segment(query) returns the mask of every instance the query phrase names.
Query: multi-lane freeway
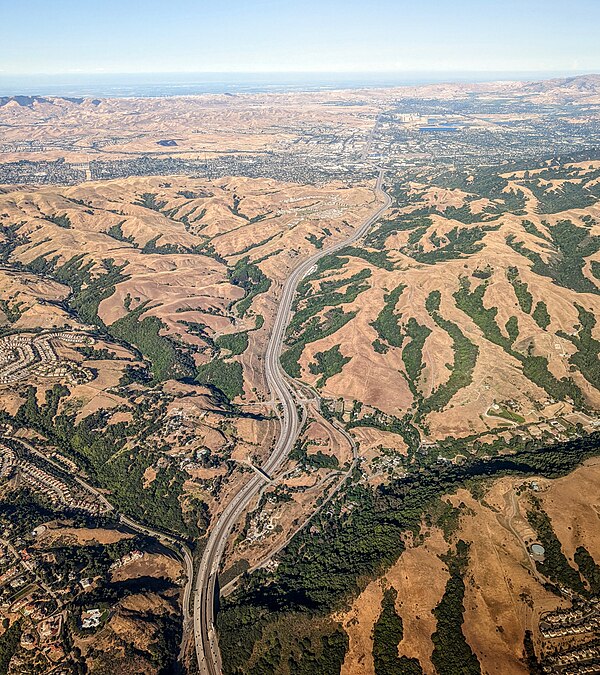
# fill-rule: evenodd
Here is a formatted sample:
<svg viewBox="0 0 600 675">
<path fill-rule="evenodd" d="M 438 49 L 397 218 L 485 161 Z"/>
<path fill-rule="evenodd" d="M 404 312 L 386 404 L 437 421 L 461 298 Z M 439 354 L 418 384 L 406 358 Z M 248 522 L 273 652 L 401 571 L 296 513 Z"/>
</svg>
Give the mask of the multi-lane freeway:
<svg viewBox="0 0 600 675">
<path fill-rule="evenodd" d="M 300 282 L 324 256 L 332 254 L 362 238 L 391 203 L 391 198 L 382 189 L 383 173 L 381 169 L 375 187 L 376 197 L 381 200 L 380 204 L 350 237 L 336 244 L 318 251 L 295 268 L 284 284 L 280 301 L 265 355 L 265 373 L 271 395 L 281 403 L 280 424 L 280 433 L 270 456 L 260 468 L 270 477 L 280 468 L 293 448 L 300 429 L 300 423 L 294 397 L 294 390 L 280 363 L 279 359 L 295 293 Z M 264 483 L 265 478 L 256 472 L 243 486 L 223 511 L 212 530 L 203 553 L 195 581 L 193 623 L 195 647 L 201 675 L 217 675 L 221 673 L 221 658 L 215 626 L 215 596 L 217 575 L 228 537 L 235 523 Z"/>
</svg>

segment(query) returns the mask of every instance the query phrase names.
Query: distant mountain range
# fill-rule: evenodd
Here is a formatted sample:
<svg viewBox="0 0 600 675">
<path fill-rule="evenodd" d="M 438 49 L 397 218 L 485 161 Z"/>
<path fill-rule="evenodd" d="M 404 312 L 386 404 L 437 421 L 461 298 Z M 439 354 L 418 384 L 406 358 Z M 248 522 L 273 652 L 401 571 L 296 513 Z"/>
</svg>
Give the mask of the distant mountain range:
<svg viewBox="0 0 600 675">
<path fill-rule="evenodd" d="M 15 96 L 10 96 L 0 97 L 0 108 L 10 103 L 15 103 L 22 107 L 33 107 L 34 104 L 53 104 L 57 101 L 64 101 L 78 105 L 89 99 L 82 97 L 52 97 L 30 96 L 17 95 Z M 90 101 L 95 105 L 99 104 L 101 100 L 93 99 Z"/>
<path fill-rule="evenodd" d="M 525 82 L 508 82 L 504 84 L 527 94 L 544 94 L 551 93 L 561 95 L 575 94 L 580 95 L 600 95 L 600 74 L 587 74 L 568 77 Z M 0 97 L 0 108 L 14 102 L 19 106 L 32 108 L 37 104 L 55 104 L 59 102 L 67 102 L 78 106 L 85 102 L 90 102 L 94 105 L 99 105 L 101 101 L 97 98 L 85 96 L 77 97 L 61 96 L 18 95 Z M 422 85 L 389 85 L 389 88 L 402 89 L 409 86 L 414 89 L 431 87 L 432 85 L 423 83 Z M 443 86 L 462 88 L 466 87 L 464 82 L 450 82 Z M 474 82 L 472 86 L 476 89 L 480 87 L 488 87 L 490 82 Z M 339 89 L 359 89 L 364 86 L 357 83 L 356 87 L 340 85 Z M 307 86 L 306 90 L 310 91 L 311 87 Z M 297 88 L 296 93 L 303 89 Z M 433 86 L 440 86 L 439 82 Z M 102 98 L 113 98 L 110 96 Z"/>
<path fill-rule="evenodd" d="M 522 89 L 534 93 L 541 93 L 556 90 L 569 90 L 575 92 L 594 94 L 600 93 L 600 74 L 589 74 L 563 78 L 558 78 L 536 82 L 527 83 Z"/>
</svg>

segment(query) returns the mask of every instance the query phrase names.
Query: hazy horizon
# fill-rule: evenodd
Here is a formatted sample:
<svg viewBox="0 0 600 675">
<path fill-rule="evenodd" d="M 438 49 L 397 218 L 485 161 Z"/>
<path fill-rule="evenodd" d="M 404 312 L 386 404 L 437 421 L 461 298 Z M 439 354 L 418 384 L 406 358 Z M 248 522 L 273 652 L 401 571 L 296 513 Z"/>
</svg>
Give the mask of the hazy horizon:
<svg viewBox="0 0 600 675">
<path fill-rule="evenodd" d="M 225 4 L 207 0 L 0 0 L 0 472 L 0 674 L 275 675 L 500 675 L 600 673 L 600 64 L 600 0 L 230 0 Z"/>
<path fill-rule="evenodd" d="M 278 71 L 268 72 L 258 71 L 110 73 L 73 73 L 10 75 L 0 73 L 0 96 L 103 96 L 118 97 L 135 96 L 146 97 L 201 94 L 206 93 L 252 93 L 286 91 L 312 91 L 349 88 L 385 88 L 431 84 L 506 81 L 526 81 L 578 76 L 595 73 L 576 70 L 544 71 L 440 71 Z"/>
</svg>

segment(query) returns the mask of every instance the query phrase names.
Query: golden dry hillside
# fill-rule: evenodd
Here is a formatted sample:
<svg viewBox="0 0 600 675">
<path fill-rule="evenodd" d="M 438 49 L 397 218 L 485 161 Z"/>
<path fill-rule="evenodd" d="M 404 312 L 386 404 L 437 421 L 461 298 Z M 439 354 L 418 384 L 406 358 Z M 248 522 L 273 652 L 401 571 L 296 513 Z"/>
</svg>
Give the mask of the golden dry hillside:
<svg viewBox="0 0 600 675">
<path fill-rule="evenodd" d="M 6 271 L 5 317 L 13 329 L 72 325 L 72 317 L 60 316 L 60 309 L 45 303 L 43 323 L 36 323 L 35 297 L 42 274 L 73 289 L 70 304 L 80 322 L 114 328 L 116 337 L 140 323 L 156 332 L 170 348 L 171 359 L 153 358 L 143 346 L 139 350 L 151 359 L 155 379 L 162 380 L 205 362 L 219 338 L 226 354 L 232 341 L 258 340 L 267 330 L 278 286 L 299 257 L 348 232 L 367 212 L 374 200 L 368 187 L 347 188 L 337 183 L 319 188 L 282 184 L 267 180 L 223 179 L 210 183 L 174 177 L 167 179 L 129 179 L 125 181 L 90 184 L 64 189 L 9 192 L 0 196 L 5 258 L 9 265 L 24 270 L 21 275 Z M 64 300 L 68 291 L 53 282 L 43 290 L 47 301 Z M 256 377 L 249 357 L 246 394 L 250 395 Z M 26 295 L 20 294 L 8 284 L 17 282 L 29 289 Z M 176 349 L 178 341 L 187 352 L 178 359 Z"/>
<path fill-rule="evenodd" d="M 300 284 L 281 359 L 286 372 L 318 393 L 324 428 L 346 434 L 323 440 L 309 406 L 309 423 L 295 448 L 286 483 L 287 491 L 328 465 L 349 471 L 339 493 L 327 492 L 322 507 L 282 551 L 276 548 L 282 490 L 268 488 L 245 530 L 276 550 L 259 565 L 252 536 L 238 537 L 230 559 L 246 561 L 252 574 L 235 587 L 225 586 L 226 602 L 218 620 L 227 667 L 232 672 L 274 672 L 284 664 L 313 663 L 340 673 L 474 673 L 578 672 L 577 663 L 592 664 L 597 657 L 598 540 L 598 467 L 595 458 L 573 472 L 584 459 L 597 454 L 600 395 L 598 314 L 600 310 L 600 164 L 596 162 L 548 162 L 526 169 L 418 170 L 387 179 L 394 203 L 361 242 L 322 259 Z"/>
<path fill-rule="evenodd" d="M 349 636 L 349 647 L 341 671 L 345 675 L 373 672 L 375 659 L 385 645 L 382 624 L 396 615 L 400 636 L 397 652 L 407 668 L 410 660 L 418 660 L 424 673 L 434 673 L 452 666 L 451 656 L 460 654 L 460 647 L 449 645 L 448 640 L 466 641 L 465 660 L 472 649 L 485 673 L 527 674 L 533 671 L 534 665 L 526 647 L 529 640 L 539 656 L 548 658 L 548 665 L 561 665 L 557 654 L 573 655 L 573 664 L 582 658 L 582 645 L 595 635 L 594 629 L 574 631 L 567 617 L 576 624 L 577 605 L 558 592 L 556 582 L 581 593 L 597 592 L 597 578 L 593 575 L 580 577 L 569 569 L 590 571 L 584 562 L 590 554 L 596 561 L 600 555 L 597 522 L 599 464 L 595 459 L 566 477 L 554 480 L 505 478 L 490 484 L 477 497 L 464 489 L 443 498 L 434 512 L 434 519 L 423 523 L 418 538 L 406 541 L 406 548 L 397 561 L 383 576 L 367 585 L 349 609 L 335 618 L 341 622 Z M 444 625 L 445 612 L 452 612 L 452 594 L 460 594 L 464 609 L 464 627 Z M 530 556 L 530 547 L 536 541 L 546 545 L 546 560 L 536 563 Z M 452 584 L 452 576 L 464 579 L 464 585 Z M 460 611 L 455 614 L 456 625 L 460 623 Z M 590 498 L 582 498 L 583 490 Z"/>
<path fill-rule="evenodd" d="M 316 387 L 329 403 L 331 413 L 350 425 L 374 473 L 395 471 L 388 452 L 413 455 L 419 448 L 452 458 L 456 452 L 488 453 L 529 436 L 563 439 L 578 423 L 593 429 L 600 402 L 599 335 L 596 318 L 600 311 L 600 247 L 599 164 L 588 163 L 485 176 L 446 174 L 425 181 L 425 175 L 394 185 L 396 205 L 364 240 L 364 246 L 348 248 L 323 261 L 319 269 L 302 283 L 282 360 L 289 373 Z"/>
<path fill-rule="evenodd" d="M 596 665 L 600 563 L 597 537 L 600 424 L 600 164 L 593 142 L 598 133 L 598 78 L 592 76 L 539 83 L 441 84 L 400 88 L 132 99 L 1 98 L 0 103 L 0 364 L 0 517 L 9 545 L 0 539 L 0 592 L 9 620 L 0 641 L 20 640 L 15 664 L 34 673 L 39 662 L 74 665 L 74 672 L 166 672 L 174 663 L 195 673 L 199 626 L 192 616 L 196 591 L 205 610 L 217 605 L 216 627 L 225 673 L 470 675 L 539 672 L 576 673 L 576 664 Z"/>
<path fill-rule="evenodd" d="M 146 453 L 136 456 L 133 484 L 123 485 L 121 471 L 131 472 L 130 457 L 107 446 L 97 454 L 86 447 L 69 452 L 126 507 L 136 492 L 141 497 L 147 519 L 154 523 L 153 495 L 167 484 L 166 516 L 177 529 L 199 526 L 201 532 L 220 511 L 253 461 L 260 462 L 267 455 L 276 431 L 274 411 L 265 387 L 262 357 L 282 282 L 296 263 L 325 244 L 347 236 L 377 204 L 370 185 L 349 188 L 337 182 L 318 187 L 280 183 L 265 179 L 231 178 L 211 181 L 171 176 L 85 184 L 74 187 L 8 191 L 0 196 L 4 269 L 0 273 L 3 296 L 1 308 L 8 360 L 13 342 L 23 340 L 38 354 L 38 340 L 49 336 L 51 353 L 40 352 L 42 362 L 57 363 L 50 378 L 37 364 L 38 358 L 8 377 L 0 391 L 3 407 L 13 415 L 27 402 L 34 384 L 36 406 L 43 407 L 53 392 L 60 392 L 52 410 L 91 431 L 108 423 L 115 434 L 129 438 L 125 446 L 133 451 L 141 441 Z M 90 347 L 75 339 L 82 333 L 94 342 Z M 311 503 L 322 493 L 315 488 Z"/>
<path fill-rule="evenodd" d="M 0 101 L 0 119 L 5 128 L 2 161 L 51 161 L 60 158 L 70 162 L 83 163 L 93 160 L 107 162 L 145 154 L 189 160 L 210 158 L 227 155 L 289 149 L 297 143 L 305 144 L 304 134 L 323 129 L 351 135 L 360 129 L 369 129 L 379 101 L 391 98 L 388 92 L 379 92 L 369 96 L 369 106 L 364 106 L 364 94 L 357 92 L 303 94 L 266 94 L 212 95 L 160 98 L 71 99 L 52 97 L 23 97 Z M 356 105 L 335 106 L 336 101 L 349 100 Z"/>
</svg>

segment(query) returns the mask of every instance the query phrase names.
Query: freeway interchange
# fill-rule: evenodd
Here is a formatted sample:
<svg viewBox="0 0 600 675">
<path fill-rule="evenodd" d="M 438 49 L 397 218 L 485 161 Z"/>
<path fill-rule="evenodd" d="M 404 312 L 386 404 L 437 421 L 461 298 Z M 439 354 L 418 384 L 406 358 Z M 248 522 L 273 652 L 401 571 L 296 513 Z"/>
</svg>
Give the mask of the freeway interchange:
<svg viewBox="0 0 600 675">
<path fill-rule="evenodd" d="M 301 280 L 311 272 L 320 259 L 356 242 L 363 237 L 382 214 L 391 204 L 391 199 L 382 186 L 384 171 L 380 170 L 374 189 L 376 196 L 383 201 L 350 237 L 336 244 L 318 251 L 295 268 L 284 284 L 274 323 L 265 354 L 265 373 L 269 390 L 274 399 L 280 402 L 280 433 L 270 456 L 259 469 L 271 477 L 283 465 L 294 446 L 301 427 L 297 409 L 293 383 L 283 370 L 279 359 L 295 293 Z M 228 538 L 234 525 L 253 498 L 261 488 L 266 478 L 256 472 L 239 491 L 224 510 L 211 531 L 199 565 L 194 588 L 193 625 L 195 648 L 199 666 L 199 672 L 203 675 L 219 675 L 222 670 L 220 653 L 215 625 L 215 597 L 218 572 Z"/>
</svg>

